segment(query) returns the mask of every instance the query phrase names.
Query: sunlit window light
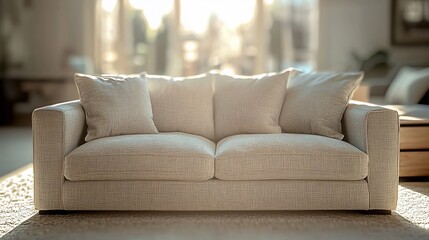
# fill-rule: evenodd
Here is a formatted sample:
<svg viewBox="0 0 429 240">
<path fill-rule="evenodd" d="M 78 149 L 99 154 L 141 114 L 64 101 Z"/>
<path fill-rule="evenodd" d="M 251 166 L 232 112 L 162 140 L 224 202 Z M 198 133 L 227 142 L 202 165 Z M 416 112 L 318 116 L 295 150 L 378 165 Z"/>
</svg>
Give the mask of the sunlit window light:
<svg viewBox="0 0 429 240">
<path fill-rule="evenodd" d="M 108 12 L 112 12 L 115 8 L 117 4 L 117 0 L 102 0 L 102 1 L 101 5 L 104 11 Z"/>
<path fill-rule="evenodd" d="M 184 60 L 187 62 L 195 62 L 198 58 L 198 43 L 195 41 L 185 41 L 183 45 L 184 55 Z"/>
<path fill-rule="evenodd" d="M 113 51 L 106 51 L 104 54 L 103 59 L 104 61 L 109 62 L 115 62 L 117 59 L 117 54 Z"/>
<path fill-rule="evenodd" d="M 214 9 L 215 13 L 227 26 L 231 28 L 235 28 L 250 21 L 254 17 L 255 0 L 244 0 L 240 1 L 222 0 L 216 0 L 214 5 Z"/>
<path fill-rule="evenodd" d="M 237 73 L 236 70 L 236 69 L 233 65 L 229 64 L 225 64 L 221 66 L 220 71 L 223 74 L 232 75 Z"/>
<path fill-rule="evenodd" d="M 153 29 L 158 29 L 160 26 L 162 22 L 162 18 L 167 14 L 172 11 L 173 4 L 173 0 L 129 0 L 131 7 L 138 10 L 142 10 L 150 28 Z"/>
<path fill-rule="evenodd" d="M 244 0 L 240 1 L 222 0 L 200 1 L 202 0 L 181 0 L 181 23 L 185 31 L 195 32 L 193 33 L 201 34 L 205 32 L 211 16 L 215 16 L 229 28 L 235 28 L 243 24 L 248 22 L 252 19 L 254 14 L 255 0 Z"/>
<path fill-rule="evenodd" d="M 252 74 L 258 69 L 266 68 L 272 71 L 299 64 L 310 64 L 315 55 L 308 43 L 310 39 L 315 39 L 312 32 L 310 37 L 311 26 L 318 23 L 311 21 L 314 17 L 313 7 L 318 0 L 173 0 L 100 0 L 99 35 L 103 43 L 99 53 L 101 59 L 100 63 L 104 71 L 103 64 L 119 71 L 131 72 L 140 71 L 156 72 L 160 74 L 170 72 L 176 74 L 194 74 L 210 69 L 217 68 L 242 74 Z M 297 35 L 296 39 L 291 37 L 291 29 L 303 34 Z M 284 13 L 293 10 L 300 14 L 289 15 Z M 130 43 L 130 47 L 121 47 L 123 41 Z M 129 64 L 121 64 L 127 59 L 131 59 Z"/>
<path fill-rule="evenodd" d="M 184 55 L 184 60 L 187 62 L 195 62 L 198 58 L 198 53 L 196 52 L 186 52 Z"/>
<path fill-rule="evenodd" d="M 208 24 L 208 22 L 211 10 L 211 6 L 208 1 L 194 0 L 182 0 L 180 8 L 181 11 L 180 20 L 184 30 L 195 33 L 200 34 L 204 33 Z"/>
<path fill-rule="evenodd" d="M 196 41 L 186 41 L 184 44 L 184 50 L 187 51 L 193 51 L 197 50 L 198 44 Z"/>
</svg>

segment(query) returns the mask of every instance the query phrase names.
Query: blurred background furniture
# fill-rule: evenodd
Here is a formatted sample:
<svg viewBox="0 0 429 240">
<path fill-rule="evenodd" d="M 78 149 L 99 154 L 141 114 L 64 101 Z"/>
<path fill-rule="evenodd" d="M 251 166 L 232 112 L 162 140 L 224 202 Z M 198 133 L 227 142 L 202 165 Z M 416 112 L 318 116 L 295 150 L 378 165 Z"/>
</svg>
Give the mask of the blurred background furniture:
<svg viewBox="0 0 429 240">
<path fill-rule="evenodd" d="M 400 118 L 400 162 L 399 175 L 402 177 L 408 177 L 429 176 L 429 113 L 429 105 L 420 105 L 387 105 L 388 108 L 398 111 Z"/>
<path fill-rule="evenodd" d="M 385 77 L 368 77 L 363 81 L 362 86 L 367 89 L 367 93 L 369 100 L 369 102 L 381 105 L 409 105 L 420 104 L 429 105 L 429 66 L 425 65 L 399 65 L 391 67 Z"/>
<path fill-rule="evenodd" d="M 391 67 L 385 77 L 371 77 L 371 73 L 363 82 L 358 90 L 356 91 L 354 99 L 384 106 L 391 109 L 398 111 L 400 118 L 400 177 L 429 176 L 429 66 L 415 65 L 399 65 Z"/>
</svg>

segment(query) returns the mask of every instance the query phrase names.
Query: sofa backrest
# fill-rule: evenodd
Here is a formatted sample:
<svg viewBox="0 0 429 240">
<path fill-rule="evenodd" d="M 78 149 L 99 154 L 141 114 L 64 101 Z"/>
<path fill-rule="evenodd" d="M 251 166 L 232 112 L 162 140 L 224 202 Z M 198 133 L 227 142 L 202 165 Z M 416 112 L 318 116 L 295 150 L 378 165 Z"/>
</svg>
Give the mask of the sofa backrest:
<svg viewBox="0 0 429 240">
<path fill-rule="evenodd" d="M 288 81 L 289 71 L 284 71 L 280 73 L 272 73 L 250 76 L 228 75 L 213 73 L 215 90 L 214 97 L 215 137 L 217 141 L 229 136 L 240 134 L 258 134 L 281 133 L 281 128 L 278 123 L 279 117 L 285 96 L 287 81 Z"/>
<path fill-rule="evenodd" d="M 282 133 L 278 121 L 284 98 L 289 71 L 285 71 L 276 74 L 272 73 L 250 76 L 226 75 L 214 72 L 188 77 L 173 77 L 144 74 L 147 80 L 152 105 L 153 117 L 154 122 L 159 132 L 183 132 L 202 136 L 216 142 L 231 135 L 257 133 Z"/>
<path fill-rule="evenodd" d="M 177 77 L 161 76 L 144 74 L 148 81 L 148 86 L 152 105 L 153 117 L 154 122 L 159 132 L 181 132 L 198 135 L 202 136 L 211 140 L 215 140 L 214 127 L 213 93 L 212 76 L 208 74 L 204 74 L 187 77 Z"/>
<path fill-rule="evenodd" d="M 306 134 L 315 134 L 340 139 L 344 138 L 341 132 L 341 120 L 349 100 L 363 77 L 363 73 L 304 73 L 294 69 L 287 69 L 279 73 L 268 73 L 251 76 L 229 75 L 214 72 L 188 77 L 175 77 L 144 74 L 136 75 L 76 75 L 75 79 L 88 123 L 88 132 L 93 128 L 95 132 L 105 129 L 100 136 L 88 138 L 87 141 L 100 137 L 112 136 L 124 134 L 141 134 L 163 132 L 182 132 L 201 136 L 216 142 L 233 135 L 244 134 L 293 133 Z M 150 123 L 151 129 L 141 128 Z M 92 83 L 93 89 L 83 86 Z M 147 107 L 142 107 L 137 103 L 145 103 Z M 135 87 L 132 82 L 139 83 Z M 81 81 L 83 76 L 86 81 Z"/>
</svg>

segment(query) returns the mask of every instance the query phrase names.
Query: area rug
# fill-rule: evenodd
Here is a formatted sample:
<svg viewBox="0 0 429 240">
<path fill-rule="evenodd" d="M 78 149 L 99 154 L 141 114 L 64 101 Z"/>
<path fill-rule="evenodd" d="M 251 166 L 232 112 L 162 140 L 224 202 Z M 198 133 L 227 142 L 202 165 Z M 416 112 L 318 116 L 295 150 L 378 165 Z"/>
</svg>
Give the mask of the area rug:
<svg viewBox="0 0 429 240">
<path fill-rule="evenodd" d="M 399 187 L 399 201 L 397 210 L 391 215 L 367 215 L 360 212 L 346 211 L 268 211 L 246 212 L 82 212 L 66 214 L 48 215 L 39 215 L 33 206 L 33 180 L 32 169 L 31 165 L 19 172 L 0 180 L 0 239 L 155 239 L 328 239 L 429 239 L 429 182 L 403 182 Z"/>
</svg>

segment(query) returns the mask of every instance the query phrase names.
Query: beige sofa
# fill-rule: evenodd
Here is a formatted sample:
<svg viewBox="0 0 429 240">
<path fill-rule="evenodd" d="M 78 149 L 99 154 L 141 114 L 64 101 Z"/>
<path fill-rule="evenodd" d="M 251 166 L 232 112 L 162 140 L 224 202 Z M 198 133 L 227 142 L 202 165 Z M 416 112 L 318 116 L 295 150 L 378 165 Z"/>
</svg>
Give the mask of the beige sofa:
<svg viewBox="0 0 429 240">
<path fill-rule="evenodd" d="M 33 113 L 34 174 L 35 182 L 35 207 L 39 210 L 170 210 L 174 211 L 215 210 L 392 210 L 396 208 L 398 192 L 398 157 L 399 125 L 397 112 L 384 108 L 349 102 L 342 119 L 343 140 L 318 135 L 291 133 L 265 134 L 235 134 L 217 141 L 189 133 L 164 131 L 157 134 L 133 134 L 104 137 L 85 142 L 87 130 L 85 112 L 79 100 L 36 109 Z M 157 104 L 152 104 L 154 113 L 158 112 Z M 154 115 L 155 123 L 160 127 L 158 117 Z"/>
</svg>

